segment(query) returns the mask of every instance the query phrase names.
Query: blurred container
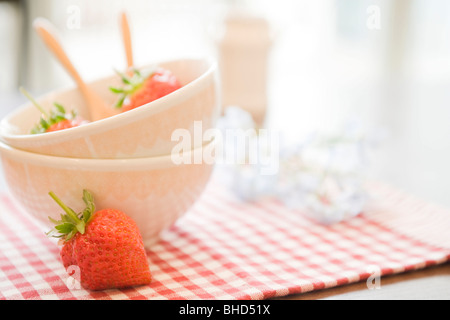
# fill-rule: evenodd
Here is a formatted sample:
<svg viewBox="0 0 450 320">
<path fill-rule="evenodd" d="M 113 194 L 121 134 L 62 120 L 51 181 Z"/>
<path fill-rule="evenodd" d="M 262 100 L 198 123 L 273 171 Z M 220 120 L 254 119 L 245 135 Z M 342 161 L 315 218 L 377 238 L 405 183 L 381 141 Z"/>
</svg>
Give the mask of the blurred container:
<svg viewBox="0 0 450 320">
<path fill-rule="evenodd" d="M 264 17 L 252 15 L 245 12 L 236 12 L 232 11 L 224 20 L 224 31 L 218 46 L 218 53 L 221 71 L 223 93 L 223 106 L 238 106 L 250 112 L 254 118 L 255 122 L 260 125 L 264 122 L 267 106 L 267 84 L 268 56 L 272 42 L 271 35 L 270 24 Z"/>
</svg>

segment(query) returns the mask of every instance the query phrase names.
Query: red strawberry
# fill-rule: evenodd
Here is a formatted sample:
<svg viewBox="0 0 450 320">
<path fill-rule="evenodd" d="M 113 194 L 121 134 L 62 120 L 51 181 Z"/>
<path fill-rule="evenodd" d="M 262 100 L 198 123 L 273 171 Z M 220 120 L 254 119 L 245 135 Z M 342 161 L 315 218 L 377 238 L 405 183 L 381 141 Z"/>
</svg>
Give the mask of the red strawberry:
<svg viewBox="0 0 450 320">
<path fill-rule="evenodd" d="M 52 191 L 48 194 L 61 206 L 66 213 L 61 215 L 61 220 L 57 221 L 50 219 L 57 226 L 47 234 L 49 235 L 62 238 L 62 248 L 60 253 L 63 264 L 66 269 L 73 265 L 78 266 L 80 270 L 80 283 L 85 289 L 100 290 L 129 287 L 147 284 L 151 283 L 151 274 L 142 238 L 134 221 L 121 211 L 110 209 L 105 209 L 95 212 L 95 207 L 92 195 L 84 189 L 83 198 L 87 208 L 77 214 L 63 203 Z"/>
<path fill-rule="evenodd" d="M 70 128 L 78 126 L 89 122 L 76 115 L 75 109 L 70 113 L 66 113 L 65 108 L 61 105 L 57 103 L 54 103 L 54 107 L 49 114 L 45 111 L 25 89 L 20 88 L 21 92 L 40 110 L 42 115 L 40 121 L 31 131 L 32 134 L 51 132 Z"/>
<path fill-rule="evenodd" d="M 47 128 L 45 132 L 50 132 L 62 130 L 79 126 L 83 124 L 87 123 L 87 121 L 79 117 L 74 117 L 76 118 L 65 119 L 58 122 L 54 123 Z"/>
<path fill-rule="evenodd" d="M 166 69 L 161 68 L 157 68 L 149 72 L 142 74 L 139 70 L 133 69 L 133 76 L 129 78 L 122 74 L 120 75 L 125 85 L 124 88 L 110 88 L 111 91 L 120 95 L 119 99 L 116 105 L 117 108 L 121 108 L 122 112 L 130 110 L 148 103 L 160 98 L 182 87 L 181 84 L 172 72 Z"/>
</svg>

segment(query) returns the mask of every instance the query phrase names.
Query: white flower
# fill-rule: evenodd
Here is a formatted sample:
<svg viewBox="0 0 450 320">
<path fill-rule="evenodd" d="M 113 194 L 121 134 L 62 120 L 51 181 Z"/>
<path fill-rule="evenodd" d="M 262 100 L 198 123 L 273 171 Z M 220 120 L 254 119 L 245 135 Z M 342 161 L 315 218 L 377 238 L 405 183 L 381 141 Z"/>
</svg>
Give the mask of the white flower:
<svg viewBox="0 0 450 320">
<path fill-rule="evenodd" d="M 375 131 L 370 134 L 365 133 L 360 123 L 352 121 L 346 124 L 341 132 L 330 135 L 324 136 L 316 132 L 306 137 L 295 146 L 283 146 L 283 140 L 278 144 L 283 147 L 279 150 L 279 169 L 275 175 L 261 175 L 260 161 L 255 163 L 241 162 L 228 166 L 226 175 L 230 181 L 229 186 L 243 201 L 257 201 L 263 197 L 271 196 L 280 199 L 287 206 L 300 209 L 322 223 L 326 224 L 335 223 L 355 216 L 362 212 L 368 196 L 364 187 L 364 174 L 370 164 L 368 151 L 381 140 L 380 131 Z M 249 113 L 237 107 L 228 107 L 218 126 L 221 130 L 256 129 L 254 121 Z M 239 152 L 238 159 L 248 159 L 248 149 L 237 150 L 236 141 L 224 141 L 228 151 Z M 269 152 L 270 148 L 267 141 L 256 135 L 250 137 L 258 144 L 259 150 Z M 259 152 L 258 156 L 265 155 Z"/>
</svg>

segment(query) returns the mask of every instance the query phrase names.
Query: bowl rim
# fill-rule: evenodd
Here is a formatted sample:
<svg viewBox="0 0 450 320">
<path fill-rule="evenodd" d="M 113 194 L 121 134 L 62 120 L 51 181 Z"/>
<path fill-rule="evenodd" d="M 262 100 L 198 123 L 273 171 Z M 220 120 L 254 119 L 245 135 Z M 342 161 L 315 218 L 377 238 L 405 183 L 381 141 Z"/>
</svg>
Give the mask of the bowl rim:
<svg viewBox="0 0 450 320">
<path fill-rule="evenodd" d="M 208 164 L 203 161 L 199 164 L 193 163 L 187 163 L 175 164 L 171 154 L 159 156 L 155 156 L 143 158 L 108 159 L 72 158 L 47 155 L 31 152 L 15 148 L 1 141 L 0 142 L 0 157 L 3 162 L 5 158 L 9 158 L 16 162 L 54 168 L 60 168 L 77 171 L 118 171 L 122 172 L 135 171 L 163 168 L 175 167 L 179 167 L 187 165 L 201 165 Z M 202 145 L 183 152 L 183 157 L 199 159 L 195 157 L 203 156 L 203 153 L 206 148 L 214 148 L 218 142 L 214 137 L 211 141 L 207 142 Z"/>
<path fill-rule="evenodd" d="M 8 132 L 8 127 L 11 127 L 9 120 L 13 117 L 32 107 L 30 102 L 23 104 L 0 120 L 0 139 L 9 141 L 49 143 L 54 140 L 59 141 L 66 139 L 72 135 L 77 138 L 81 138 L 94 133 L 111 129 L 132 122 L 136 119 L 141 119 L 144 115 L 149 116 L 160 112 L 173 106 L 177 100 L 186 96 L 187 92 L 194 90 L 196 86 L 215 72 L 218 68 L 218 62 L 211 56 L 203 56 L 201 57 L 189 57 L 169 59 L 153 63 L 152 65 L 189 61 L 205 62 L 207 66 L 206 70 L 199 76 L 175 91 L 168 94 L 158 99 L 134 109 L 123 113 L 119 113 L 103 119 L 98 120 L 79 126 L 58 131 L 50 132 L 43 134 L 16 134 Z M 36 98 L 38 100 L 59 93 L 64 93 L 73 90 L 77 90 L 77 85 L 72 87 L 60 90 L 48 92 Z M 99 82 L 114 76 L 111 74 L 88 82 L 88 85 Z"/>
</svg>

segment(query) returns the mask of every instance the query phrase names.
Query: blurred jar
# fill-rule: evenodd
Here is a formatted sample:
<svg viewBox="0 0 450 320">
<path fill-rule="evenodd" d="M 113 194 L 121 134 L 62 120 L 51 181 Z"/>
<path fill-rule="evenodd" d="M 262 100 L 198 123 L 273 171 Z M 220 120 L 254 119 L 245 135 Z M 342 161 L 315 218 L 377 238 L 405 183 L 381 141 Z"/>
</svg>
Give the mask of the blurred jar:
<svg viewBox="0 0 450 320">
<path fill-rule="evenodd" d="M 251 113 L 255 121 L 258 125 L 262 125 L 266 116 L 267 106 L 267 80 L 268 58 L 272 42 L 270 25 L 267 19 L 262 16 L 255 15 L 251 10 L 244 10 L 234 8 L 229 13 L 224 20 L 224 30 L 218 46 L 218 54 L 220 65 L 223 91 L 222 94 L 224 108 L 231 106 L 237 106 Z"/>
</svg>

